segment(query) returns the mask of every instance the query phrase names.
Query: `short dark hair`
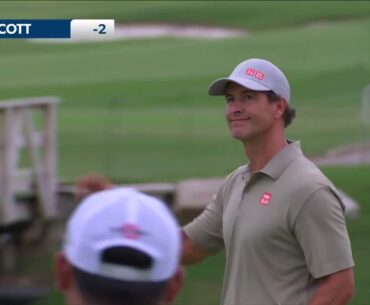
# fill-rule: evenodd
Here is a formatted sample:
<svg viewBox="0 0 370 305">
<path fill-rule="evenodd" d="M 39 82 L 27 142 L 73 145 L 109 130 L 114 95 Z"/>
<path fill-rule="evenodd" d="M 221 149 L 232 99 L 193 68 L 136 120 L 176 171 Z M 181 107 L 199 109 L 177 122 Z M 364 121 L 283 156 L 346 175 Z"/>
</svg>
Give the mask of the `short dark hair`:
<svg viewBox="0 0 370 305">
<path fill-rule="evenodd" d="M 155 305 L 159 304 L 163 295 L 168 280 L 159 282 L 143 282 L 123 281 L 89 273 L 74 266 L 73 268 L 79 290 L 82 296 L 87 302 L 90 305 L 98 304 L 103 305 Z M 104 262 L 124 265 L 134 267 L 140 269 L 147 269 L 151 267 L 152 260 L 150 256 L 140 251 L 127 247 L 113 247 L 104 251 L 101 258 Z"/>
<path fill-rule="evenodd" d="M 295 117 L 296 116 L 296 112 L 295 108 L 291 107 L 289 103 L 288 103 L 286 108 L 283 114 L 284 126 L 285 127 L 289 126 Z M 274 92 L 272 91 L 267 91 L 266 94 L 269 101 L 270 102 L 272 103 L 277 101 L 281 97 Z"/>
</svg>

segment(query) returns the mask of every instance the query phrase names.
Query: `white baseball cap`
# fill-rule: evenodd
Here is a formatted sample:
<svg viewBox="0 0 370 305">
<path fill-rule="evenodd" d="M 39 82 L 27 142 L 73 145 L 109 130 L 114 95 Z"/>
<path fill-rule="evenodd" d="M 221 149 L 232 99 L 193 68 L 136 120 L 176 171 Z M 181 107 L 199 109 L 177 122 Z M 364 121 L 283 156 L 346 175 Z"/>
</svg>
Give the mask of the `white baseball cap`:
<svg viewBox="0 0 370 305">
<path fill-rule="evenodd" d="M 71 264 L 81 270 L 92 274 L 125 281 L 156 282 L 166 280 L 175 274 L 179 263 L 181 243 L 180 230 L 177 222 L 165 204 L 153 197 L 146 195 L 131 188 L 116 188 L 96 193 L 86 198 L 74 212 L 67 225 L 64 247 L 64 253 Z M 146 254 L 152 259 L 151 267 L 145 270 L 127 266 L 104 262 L 101 258 L 103 251 L 112 247 L 128 247 Z"/>
<path fill-rule="evenodd" d="M 252 58 L 244 61 L 235 67 L 229 77 L 221 78 L 215 81 L 209 86 L 208 91 L 209 95 L 214 96 L 225 95 L 227 84 L 231 81 L 249 89 L 257 91 L 272 91 L 276 94 L 282 97 L 289 103 L 290 99 L 290 88 L 288 80 L 282 71 L 276 66 L 270 62 L 264 59 Z"/>
</svg>

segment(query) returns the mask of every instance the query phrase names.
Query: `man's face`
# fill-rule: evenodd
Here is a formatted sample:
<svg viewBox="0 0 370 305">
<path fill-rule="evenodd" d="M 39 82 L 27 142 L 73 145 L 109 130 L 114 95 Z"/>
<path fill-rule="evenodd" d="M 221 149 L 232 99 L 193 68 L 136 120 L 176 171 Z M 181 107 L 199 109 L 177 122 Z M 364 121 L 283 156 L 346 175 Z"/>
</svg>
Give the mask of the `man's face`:
<svg viewBox="0 0 370 305">
<path fill-rule="evenodd" d="M 276 114 L 277 108 L 275 103 L 269 103 L 266 93 L 257 91 L 254 91 L 232 82 L 230 82 L 227 87 L 225 96 L 226 102 L 226 107 L 225 114 L 230 132 L 233 138 L 240 140 L 244 143 L 257 137 L 260 137 L 269 132 L 273 128 L 276 121 Z"/>
</svg>

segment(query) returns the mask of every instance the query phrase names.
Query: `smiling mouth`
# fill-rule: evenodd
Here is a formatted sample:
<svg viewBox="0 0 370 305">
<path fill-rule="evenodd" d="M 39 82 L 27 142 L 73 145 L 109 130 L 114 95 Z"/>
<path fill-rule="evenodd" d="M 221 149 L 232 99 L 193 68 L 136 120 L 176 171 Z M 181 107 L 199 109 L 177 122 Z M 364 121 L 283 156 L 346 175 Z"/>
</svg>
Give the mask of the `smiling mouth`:
<svg viewBox="0 0 370 305">
<path fill-rule="evenodd" d="M 248 118 L 238 119 L 232 119 L 230 120 L 231 124 L 233 122 L 238 122 L 247 121 L 251 119 L 249 116 Z"/>
</svg>

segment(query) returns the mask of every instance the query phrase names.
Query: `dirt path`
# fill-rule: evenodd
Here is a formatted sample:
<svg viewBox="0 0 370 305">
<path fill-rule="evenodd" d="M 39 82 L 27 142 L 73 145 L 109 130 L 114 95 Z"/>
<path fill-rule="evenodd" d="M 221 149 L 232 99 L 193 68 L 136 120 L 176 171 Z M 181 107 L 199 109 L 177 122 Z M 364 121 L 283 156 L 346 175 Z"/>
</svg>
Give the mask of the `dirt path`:
<svg viewBox="0 0 370 305">
<path fill-rule="evenodd" d="M 340 147 L 330 150 L 325 154 L 321 156 L 313 157 L 309 158 L 318 165 L 349 165 L 366 164 L 370 164 L 370 141 L 365 143 L 353 144 Z"/>
</svg>

